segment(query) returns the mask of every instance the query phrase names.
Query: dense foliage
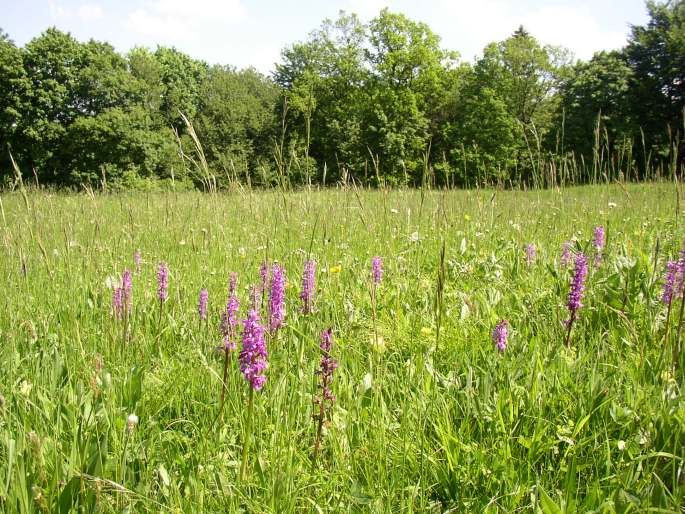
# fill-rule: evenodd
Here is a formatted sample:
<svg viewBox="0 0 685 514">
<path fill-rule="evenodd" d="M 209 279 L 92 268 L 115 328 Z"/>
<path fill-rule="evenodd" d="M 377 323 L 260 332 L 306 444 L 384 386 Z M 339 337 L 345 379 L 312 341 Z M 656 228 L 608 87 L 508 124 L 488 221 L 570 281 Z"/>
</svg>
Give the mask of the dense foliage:
<svg viewBox="0 0 685 514">
<path fill-rule="evenodd" d="M 441 48 L 439 37 L 426 25 L 385 9 L 366 25 L 353 14 L 341 13 L 337 20 L 327 20 L 305 40 L 286 46 L 271 78 L 250 69 L 208 65 L 172 48 L 135 49 L 121 56 L 108 43 L 79 41 L 52 27 L 20 49 L 0 31 L 0 169 L 8 182 L 15 176 L 10 153 L 24 174 L 43 184 L 136 187 L 149 186 L 159 179 L 207 187 L 224 187 L 237 181 L 250 184 L 303 184 L 356 180 L 368 184 L 461 185 L 490 182 L 536 185 L 566 180 L 589 181 L 600 176 L 642 178 L 652 173 L 670 174 L 682 163 L 685 56 L 685 0 L 664 3 L 648 2 L 648 25 L 633 27 L 625 49 L 598 53 L 588 62 L 576 61 L 565 49 L 542 45 L 521 26 L 507 40 L 490 43 L 473 65 L 459 61 L 458 54 Z"/>
</svg>

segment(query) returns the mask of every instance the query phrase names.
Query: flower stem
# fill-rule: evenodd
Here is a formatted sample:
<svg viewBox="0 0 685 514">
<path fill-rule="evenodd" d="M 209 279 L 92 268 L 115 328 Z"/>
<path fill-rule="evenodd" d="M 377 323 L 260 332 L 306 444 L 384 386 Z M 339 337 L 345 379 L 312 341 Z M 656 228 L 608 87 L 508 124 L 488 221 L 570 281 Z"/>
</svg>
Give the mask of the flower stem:
<svg viewBox="0 0 685 514">
<path fill-rule="evenodd" d="M 372 314 L 373 322 L 374 338 L 374 342 L 376 350 L 378 350 L 378 341 L 377 318 L 377 309 L 376 288 L 376 284 L 373 284 L 372 289 Z"/>
<path fill-rule="evenodd" d="M 672 308 L 672 302 L 669 302 L 667 309 L 667 311 L 665 323 L 664 344 L 668 344 L 668 339 L 670 324 L 670 320 Z"/>
<path fill-rule="evenodd" d="M 254 400 L 253 402 L 254 394 L 254 389 L 250 387 L 247 411 L 247 416 L 243 446 L 242 458 L 240 474 L 240 480 L 244 481 L 246 477 L 247 467 L 247 459 L 250 439 L 252 428 L 253 410 Z"/>
<path fill-rule="evenodd" d="M 683 321 L 683 317 L 685 309 L 685 293 L 681 299 L 678 324 L 675 342 L 674 341 L 673 348 L 673 366 L 675 369 L 678 354 L 679 352 L 681 334 Z"/>
<path fill-rule="evenodd" d="M 565 340 L 565 345 L 567 348 L 570 347 L 570 339 L 573 323 L 573 318 L 572 316 L 568 323 L 568 329 Z"/>
<path fill-rule="evenodd" d="M 221 386 L 220 401 L 218 414 L 216 419 L 218 420 L 222 413 L 225 400 L 225 395 L 227 387 L 228 364 L 229 358 L 229 350 L 226 348 L 224 348 L 224 353 L 225 357 L 224 359 L 223 376 Z"/>
<path fill-rule="evenodd" d="M 663 339 L 663 344 L 661 345 L 661 349 L 657 363 L 657 369 L 660 369 L 666 346 L 667 346 L 669 341 L 668 337 L 669 337 L 670 320 L 672 309 L 672 301 L 668 304 L 665 322 L 665 329 Z"/>
<path fill-rule="evenodd" d="M 322 392 L 321 401 L 319 405 L 319 410 L 315 443 L 312 461 L 312 464 L 315 465 L 320 447 L 322 436 L 322 431 L 325 413 L 325 408 L 324 404 L 325 400 L 325 384 L 322 388 Z"/>
</svg>

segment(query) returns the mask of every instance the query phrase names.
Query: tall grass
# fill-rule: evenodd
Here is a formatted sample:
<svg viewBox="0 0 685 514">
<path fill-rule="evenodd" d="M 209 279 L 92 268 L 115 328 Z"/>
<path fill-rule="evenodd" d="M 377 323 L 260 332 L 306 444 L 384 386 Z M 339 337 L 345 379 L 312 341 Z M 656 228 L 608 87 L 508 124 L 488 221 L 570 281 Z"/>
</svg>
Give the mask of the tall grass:
<svg viewBox="0 0 685 514">
<path fill-rule="evenodd" d="M 357 188 L 293 193 L 246 190 L 242 195 L 164 194 L 83 195 L 34 192 L 2 194 L 0 273 L 5 288 L 0 313 L 0 506 L 4 512 L 501 512 L 526 511 L 561 512 L 678 512 L 684 500 L 685 406 L 682 396 L 682 354 L 673 367 L 669 354 L 676 330 L 663 342 L 665 309 L 659 302 L 659 282 L 666 259 L 676 257 L 682 241 L 672 182 L 648 185 L 621 184 L 532 191 L 368 191 Z M 280 262 L 288 272 L 286 325 L 269 344 L 270 362 L 265 390 L 254 395 L 253 429 L 246 434 L 248 389 L 234 361 L 229 365 L 223 414 L 217 423 L 223 370 L 218 317 L 225 304 L 229 273 L 237 270 L 243 307 L 263 259 Z M 563 346 L 569 273 L 557 260 L 563 242 L 575 236 L 577 250 L 590 251 L 593 226 L 607 227 L 607 244 L 601 268 L 590 273 L 584 306 L 569 349 Z M 337 397 L 316 460 L 312 461 L 317 426 L 313 421 L 319 333 L 332 325 L 338 367 L 332 387 Z M 133 266 L 133 253 L 142 250 L 142 272 L 133 278 L 133 307 L 126 343 L 122 342 L 120 321 L 112 318 L 108 279 Z M 318 260 L 316 313 L 304 316 L 298 308 L 300 273 L 307 257 Z M 162 259 L 169 264 L 169 297 L 159 318 L 155 270 Z M 506 353 L 500 355 L 489 340 L 493 326 L 502 318 L 509 319 L 511 334 Z M 372 256 L 383 256 L 385 272 L 376 292 L 375 317 L 368 289 Z M 197 323 L 197 294 L 203 287 L 209 290 L 209 323 Z M 251 438 L 245 479 L 240 481 L 241 452 L 247 436 Z M 529 242 L 537 245 L 538 259 L 527 266 L 524 249 Z"/>
</svg>

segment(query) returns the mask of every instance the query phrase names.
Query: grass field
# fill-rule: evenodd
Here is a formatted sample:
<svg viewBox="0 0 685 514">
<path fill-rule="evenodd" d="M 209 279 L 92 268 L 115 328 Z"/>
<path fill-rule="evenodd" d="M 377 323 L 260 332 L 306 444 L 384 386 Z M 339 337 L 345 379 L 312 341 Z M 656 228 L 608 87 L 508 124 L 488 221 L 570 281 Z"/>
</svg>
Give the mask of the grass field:
<svg viewBox="0 0 685 514">
<path fill-rule="evenodd" d="M 271 192 L 212 196 L 199 193 L 99 196 L 35 193 L 2 195 L 0 274 L 5 288 L 0 315 L 0 510 L 7 512 L 615 512 L 681 512 L 685 491 L 685 412 L 682 351 L 674 356 L 681 299 L 675 297 L 665 341 L 667 308 L 660 299 L 666 261 L 679 258 L 684 234 L 674 185 L 654 184 L 521 192 L 336 191 L 287 193 Z M 283 265 L 287 273 L 285 326 L 266 339 L 269 355 L 266 385 L 254 394 L 238 369 L 237 352 L 229 354 L 225 406 L 219 415 L 224 354 L 221 350 L 220 316 L 226 305 L 229 272 L 238 272 L 239 318 L 247 316 L 251 286 L 260 283 L 259 267 L 265 260 Z M 563 243 L 571 239 L 591 260 L 583 304 L 566 347 L 567 298 L 574 266 L 559 262 Z M 320 393 L 320 332 L 333 327 L 332 357 L 339 363 L 331 387 L 336 399 L 325 413 L 319 452 L 314 459 L 319 407 L 312 399 Z M 112 314 L 112 288 L 126 268 L 133 271 L 131 314 L 120 319 Z M 303 314 L 299 297 L 304 260 L 317 260 L 315 310 Z M 499 353 L 490 335 L 501 319 L 509 320 L 507 350 Z M 158 301 L 157 271 L 161 260 L 169 264 L 168 300 Z M 607 242 L 595 267 L 592 229 L 602 225 Z M 198 294 L 205 287 L 209 294 L 208 320 L 198 319 Z M 383 277 L 374 288 L 370 264 L 375 255 L 383 259 Z M 529 261 L 525 247 L 533 243 L 537 255 Z M 133 254 L 139 250 L 142 260 L 137 272 Z M 240 473 L 246 443 L 246 471 Z"/>
</svg>

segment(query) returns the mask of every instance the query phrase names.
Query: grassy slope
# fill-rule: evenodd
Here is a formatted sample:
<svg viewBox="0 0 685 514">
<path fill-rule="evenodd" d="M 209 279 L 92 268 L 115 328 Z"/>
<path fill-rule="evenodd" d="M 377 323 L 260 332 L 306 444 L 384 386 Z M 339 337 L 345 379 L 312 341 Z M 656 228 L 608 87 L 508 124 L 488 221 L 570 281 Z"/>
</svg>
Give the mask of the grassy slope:
<svg viewBox="0 0 685 514">
<path fill-rule="evenodd" d="M 640 510 L 650 506 L 676 511 L 684 495 L 685 406 L 666 351 L 660 360 L 665 310 L 659 303 L 659 282 L 666 259 L 677 256 L 684 231 L 676 225 L 676 189 L 668 185 L 593 187 L 541 192 L 328 192 L 212 197 L 194 193 L 97 197 L 35 194 L 4 195 L 0 275 L 5 286 L 0 315 L 0 390 L 5 400 L 0 417 L 0 501 L 7 512 L 68 510 L 72 502 L 90 512 L 179 510 L 184 512 L 411 511 L 556 510 Z M 238 271 L 242 312 L 265 255 L 286 265 L 288 276 L 288 325 L 269 346 L 271 357 L 267 386 L 256 398 L 248 481 L 238 481 L 247 387 L 235 366 L 230 367 L 228 402 L 221 422 L 215 422 L 221 370 L 217 325 L 230 271 Z M 561 244 L 574 235 L 587 252 L 594 225 L 607 226 L 607 247 L 602 266 L 590 275 L 583 316 L 574 329 L 572 350 L 562 347 L 569 272 L 558 264 Z M 337 398 L 317 465 L 310 463 L 313 440 L 312 405 L 320 330 L 334 326 L 339 367 L 334 385 Z M 112 321 L 107 278 L 131 267 L 136 248 L 143 252 L 142 272 L 134 276 L 131 340 L 123 344 L 121 323 Z M 306 318 L 298 312 L 301 265 L 309 252 L 319 263 L 317 313 Z M 385 273 L 378 294 L 378 346 L 375 342 L 369 288 L 370 260 L 375 254 L 384 257 Z M 441 241 L 447 246 L 443 321 L 438 342 L 433 303 Z M 156 296 L 156 264 L 163 259 L 170 264 L 170 296 L 160 321 Z M 495 352 L 489 335 L 499 318 L 508 318 L 513 331 L 506 354 Z M 197 295 L 202 286 L 209 289 L 211 322 L 197 322 Z M 529 242 L 538 246 L 538 261 L 528 267 L 524 250 Z M 129 436 L 125 419 L 134 411 L 141 421 Z"/>
</svg>

